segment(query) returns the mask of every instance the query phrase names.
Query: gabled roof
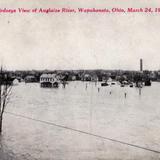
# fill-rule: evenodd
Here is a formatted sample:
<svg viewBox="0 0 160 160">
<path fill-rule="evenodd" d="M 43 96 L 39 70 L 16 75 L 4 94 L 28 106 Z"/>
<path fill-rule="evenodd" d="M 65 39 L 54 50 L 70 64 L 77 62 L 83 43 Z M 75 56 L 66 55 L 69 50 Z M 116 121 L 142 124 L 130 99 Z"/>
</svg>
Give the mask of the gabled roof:
<svg viewBox="0 0 160 160">
<path fill-rule="evenodd" d="M 39 77 L 42 78 L 55 78 L 56 76 L 56 74 L 43 74 Z"/>
</svg>

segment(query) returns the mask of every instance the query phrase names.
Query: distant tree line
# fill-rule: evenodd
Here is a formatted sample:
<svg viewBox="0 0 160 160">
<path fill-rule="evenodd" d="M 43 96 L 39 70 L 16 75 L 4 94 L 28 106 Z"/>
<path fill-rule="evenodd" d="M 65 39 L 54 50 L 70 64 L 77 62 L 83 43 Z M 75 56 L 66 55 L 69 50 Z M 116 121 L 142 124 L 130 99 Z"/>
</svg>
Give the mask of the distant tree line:
<svg viewBox="0 0 160 160">
<path fill-rule="evenodd" d="M 40 70 L 42 71 L 36 70 L 32 70 L 30 71 L 11 71 L 10 70 L 9 75 L 11 79 L 17 78 L 18 80 L 22 79 L 25 80 L 25 79 L 33 77 L 32 81 L 35 82 L 39 82 L 40 76 L 44 73 L 48 73 L 52 74 L 52 73 L 60 75 L 61 79 L 66 81 L 79 80 L 85 80 L 84 76 L 85 77 L 87 75 L 91 77 L 93 78 L 85 78 L 91 80 L 95 78 L 97 78 L 99 82 L 105 79 L 112 78 L 112 79 L 121 81 L 124 80 L 133 81 L 137 81 L 150 78 L 153 81 L 160 81 L 160 71 L 150 71 L 146 70 L 142 73 L 138 71 L 134 71 L 116 70 L 52 70 Z"/>
</svg>

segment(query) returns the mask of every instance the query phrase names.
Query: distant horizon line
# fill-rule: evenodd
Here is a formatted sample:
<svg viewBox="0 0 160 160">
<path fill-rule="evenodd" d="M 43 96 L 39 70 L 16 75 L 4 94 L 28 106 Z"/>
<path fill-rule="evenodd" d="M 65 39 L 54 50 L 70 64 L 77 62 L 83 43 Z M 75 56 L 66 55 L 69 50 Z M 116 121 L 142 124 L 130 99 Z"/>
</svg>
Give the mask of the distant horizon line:
<svg viewBox="0 0 160 160">
<path fill-rule="evenodd" d="M 101 71 L 99 70 L 106 71 L 141 71 L 139 70 L 138 70 L 134 69 L 136 70 L 130 69 L 100 69 L 96 68 L 98 69 L 13 69 L 15 70 L 6 69 L 4 70 L 10 71 L 14 71 L 12 72 L 17 71 Z M 160 69 L 155 69 L 157 70 L 153 69 L 155 70 L 151 69 L 153 70 L 147 69 L 142 70 L 145 71 L 160 71 Z"/>
</svg>

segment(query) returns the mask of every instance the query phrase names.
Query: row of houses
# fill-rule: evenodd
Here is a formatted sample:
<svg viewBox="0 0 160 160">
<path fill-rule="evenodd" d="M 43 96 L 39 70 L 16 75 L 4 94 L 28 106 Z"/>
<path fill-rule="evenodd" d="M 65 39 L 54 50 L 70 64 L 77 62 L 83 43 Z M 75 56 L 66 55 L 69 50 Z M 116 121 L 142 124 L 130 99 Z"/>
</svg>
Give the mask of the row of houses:
<svg viewBox="0 0 160 160">
<path fill-rule="evenodd" d="M 24 81 L 24 82 L 28 83 L 37 82 L 50 82 L 55 81 L 55 78 L 59 80 L 60 81 L 73 81 L 77 80 L 86 81 L 107 81 L 109 78 L 114 80 L 121 81 L 136 81 L 140 79 L 146 79 L 148 78 L 152 80 L 159 81 L 160 81 L 160 71 L 154 72 L 149 71 L 145 71 L 142 73 L 135 71 L 106 71 L 108 72 L 102 71 L 98 71 L 65 71 L 47 72 L 34 72 L 32 71 L 31 73 L 26 71 L 20 72 L 12 72 L 10 73 L 10 77 L 12 77 L 12 79 L 16 79 L 20 82 Z"/>
</svg>

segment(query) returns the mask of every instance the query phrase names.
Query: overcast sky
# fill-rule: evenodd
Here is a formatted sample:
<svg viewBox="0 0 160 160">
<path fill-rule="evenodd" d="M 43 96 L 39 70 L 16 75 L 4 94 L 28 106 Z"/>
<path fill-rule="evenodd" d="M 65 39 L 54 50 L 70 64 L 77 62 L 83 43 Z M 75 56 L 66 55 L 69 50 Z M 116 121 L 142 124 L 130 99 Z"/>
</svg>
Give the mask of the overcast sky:
<svg viewBox="0 0 160 160">
<path fill-rule="evenodd" d="M 56 14 L 52 13 L 48 14 L 4 14 L 0 13 L 0 59 L 7 69 L 69 69 L 120 69 L 139 70 L 139 59 L 142 58 L 144 62 L 144 69 L 156 70 L 160 68 L 160 14 L 129 13 L 125 14 L 121 13 L 111 14 L 82 14 L 78 13 L 74 14 Z M 87 8 L 110 8 L 115 7 L 119 8 L 136 7 L 158 7 L 159 0 L 126 0 L 128 1 L 120 0 L 6 0 L 1 0 L 0 4 L 0 8 L 16 8 L 20 7 L 27 8 L 55 8 L 68 7 L 77 9 L 82 7 Z"/>
</svg>

